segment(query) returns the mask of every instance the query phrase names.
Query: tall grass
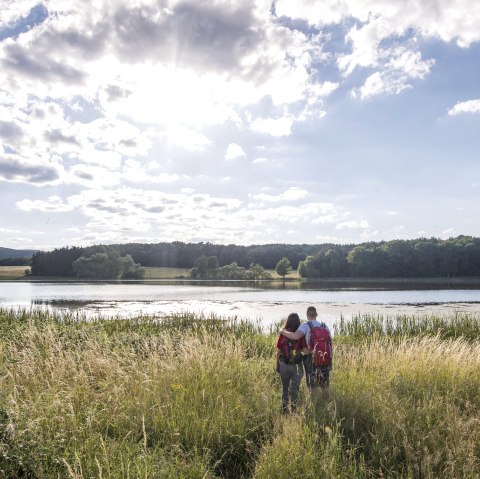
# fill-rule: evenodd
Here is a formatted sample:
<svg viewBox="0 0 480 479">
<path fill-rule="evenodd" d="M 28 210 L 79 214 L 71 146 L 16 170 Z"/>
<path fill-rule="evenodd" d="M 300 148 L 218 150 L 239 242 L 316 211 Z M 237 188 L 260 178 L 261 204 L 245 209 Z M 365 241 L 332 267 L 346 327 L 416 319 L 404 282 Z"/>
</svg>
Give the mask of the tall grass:
<svg viewBox="0 0 480 479">
<path fill-rule="evenodd" d="M 338 344 L 336 352 L 335 382 L 332 391 L 335 397 L 336 415 L 341 418 L 343 432 L 348 443 L 361 451 L 370 467 L 388 477 L 442 478 L 478 478 L 480 473 L 480 360 L 480 342 L 471 343 L 462 338 L 443 340 L 438 335 L 430 337 L 394 339 L 378 338 L 372 341 L 355 344 Z"/>
<path fill-rule="evenodd" d="M 386 317 L 382 315 L 358 314 L 349 319 L 342 316 L 334 326 L 335 334 L 341 336 L 347 336 L 357 338 L 380 336 L 402 337 L 407 336 L 438 335 L 443 338 L 453 338 L 462 337 L 468 339 L 480 339 L 480 314 L 456 312 L 449 315 L 434 314 L 412 315 L 400 315 L 393 317 Z"/>
<path fill-rule="evenodd" d="M 421 337 L 379 334 L 374 337 L 357 334 L 347 341 L 337 335 L 329 401 L 311 396 L 302 384 L 300 411 L 293 416 L 281 416 L 280 384 L 273 370 L 276 334 L 265 333 L 259 324 L 186 314 L 165 318 L 141 317 L 130 320 L 99 318 L 93 321 L 76 314 L 0 309 L 0 478 L 211 478 L 286 478 L 295 475 L 306 478 L 478 478 L 480 469 L 480 344 L 466 327 L 467 337 L 444 338 L 434 326 Z"/>
<path fill-rule="evenodd" d="M 70 316 L 50 318 L 43 313 L 4 313 L 0 354 L 0 414 L 2 425 L 0 465 L 6 477 L 94 477 L 169 477 L 165 468 L 174 456 L 184 477 L 201 477 L 228 472 L 239 476 L 247 470 L 259 443 L 270 428 L 274 417 L 276 394 L 272 386 L 271 359 L 262 359 L 263 336 L 259 335 L 259 347 L 249 339 L 255 329 L 251 325 L 228 323 L 222 331 L 217 320 L 206 320 L 204 328 L 189 331 L 185 324 L 193 325 L 184 316 L 161 322 L 150 319 L 131 321 L 107 320 L 90 323 L 72 321 Z M 6 323 L 10 326 L 8 336 L 5 330 Z M 238 339 L 244 333 L 245 343 Z"/>
</svg>

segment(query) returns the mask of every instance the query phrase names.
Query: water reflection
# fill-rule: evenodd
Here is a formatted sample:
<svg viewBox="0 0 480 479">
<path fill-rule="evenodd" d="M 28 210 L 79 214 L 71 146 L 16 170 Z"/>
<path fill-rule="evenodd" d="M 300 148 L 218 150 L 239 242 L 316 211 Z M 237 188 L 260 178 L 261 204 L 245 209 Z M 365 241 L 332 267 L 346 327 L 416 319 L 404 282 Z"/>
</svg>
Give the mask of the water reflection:
<svg viewBox="0 0 480 479">
<path fill-rule="evenodd" d="M 347 317 L 360 313 L 386 314 L 390 315 L 459 310 L 464 311 L 480 311 L 480 289 L 438 289 L 376 288 L 347 284 L 341 289 L 338 284 L 321 283 L 321 287 L 312 283 L 287 282 L 279 281 L 266 283 L 229 281 L 215 282 L 170 281 L 154 282 L 80 283 L 0 282 L 0 307 L 39 307 L 55 310 L 70 310 L 91 316 L 95 315 L 129 317 L 140 314 L 165 315 L 175 313 L 190 312 L 207 315 L 212 313 L 222 316 L 237 317 L 252 320 L 260 320 L 267 325 L 281 320 L 294 311 L 303 317 L 307 307 L 313 303 L 317 307 L 321 319 L 330 325 L 342 315 Z"/>
</svg>

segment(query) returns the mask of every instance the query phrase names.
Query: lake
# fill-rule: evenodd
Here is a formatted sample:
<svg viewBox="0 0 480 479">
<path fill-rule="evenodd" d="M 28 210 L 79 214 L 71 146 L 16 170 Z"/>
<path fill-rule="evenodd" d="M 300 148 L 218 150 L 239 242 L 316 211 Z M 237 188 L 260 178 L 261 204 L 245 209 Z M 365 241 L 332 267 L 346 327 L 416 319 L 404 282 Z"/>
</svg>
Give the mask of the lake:
<svg viewBox="0 0 480 479">
<path fill-rule="evenodd" d="M 375 290 L 371 289 L 316 289 L 309 285 L 307 289 L 301 289 L 297 283 L 278 288 L 251 286 L 240 283 L 236 285 L 207 284 L 133 283 L 93 283 L 71 282 L 67 283 L 41 282 L 0 282 L 0 307 L 38 307 L 53 310 L 75 310 L 89 317 L 101 316 L 126 318 L 139 314 L 150 314 L 163 315 L 185 311 L 208 315 L 212 313 L 223 316 L 234 316 L 251 320 L 259 320 L 266 326 L 283 319 L 291 312 L 298 312 L 302 318 L 308 305 L 315 305 L 321 319 L 331 326 L 342 315 L 347 318 L 357 314 L 381 314 L 391 316 L 398 314 L 447 313 L 455 311 L 480 313 L 480 289 Z"/>
</svg>

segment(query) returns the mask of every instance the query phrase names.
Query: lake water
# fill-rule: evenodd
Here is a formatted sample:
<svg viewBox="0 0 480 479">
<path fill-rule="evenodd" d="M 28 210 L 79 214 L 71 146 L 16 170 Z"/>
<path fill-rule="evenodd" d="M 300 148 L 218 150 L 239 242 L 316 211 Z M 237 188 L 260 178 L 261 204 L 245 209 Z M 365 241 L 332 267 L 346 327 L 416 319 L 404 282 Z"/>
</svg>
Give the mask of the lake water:
<svg viewBox="0 0 480 479">
<path fill-rule="evenodd" d="M 366 313 L 387 315 L 429 313 L 447 313 L 455 311 L 480 313 L 480 289 L 402 290 L 320 289 L 298 289 L 298 283 L 291 288 L 268 289 L 240 284 L 236 286 L 192 284 L 120 283 L 56 283 L 26 282 L 0 282 L 0 307 L 39 307 L 54 310 L 72 310 L 84 313 L 88 318 L 100 315 L 110 317 L 115 316 L 126 318 L 139 314 L 164 315 L 179 312 L 191 312 L 243 318 L 260 321 L 267 326 L 283 319 L 291 312 L 298 312 L 302 318 L 308 305 L 316 305 L 320 317 L 331 326 L 342 315 L 347 318 L 353 315 Z"/>
</svg>

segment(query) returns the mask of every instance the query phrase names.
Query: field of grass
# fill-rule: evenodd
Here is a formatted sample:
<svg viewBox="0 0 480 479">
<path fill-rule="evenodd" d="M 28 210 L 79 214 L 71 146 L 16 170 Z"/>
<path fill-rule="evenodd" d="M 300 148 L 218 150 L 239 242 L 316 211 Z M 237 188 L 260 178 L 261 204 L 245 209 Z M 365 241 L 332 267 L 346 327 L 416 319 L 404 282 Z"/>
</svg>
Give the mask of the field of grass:
<svg viewBox="0 0 480 479">
<path fill-rule="evenodd" d="M 145 267 L 145 279 L 172 279 L 184 277 L 185 278 L 189 278 L 190 268 L 178 268 L 156 267 Z M 290 272 L 286 277 L 286 279 L 300 279 L 300 277 L 297 270 Z M 266 270 L 272 275 L 272 279 L 281 279 L 281 277 L 277 274 L 275 270 Z"/>
<path fill-rule="evenodd" d="M 179 268 L 157 267 L 145 267 L 145 274 L 144 279 L 150 280 L 155 279 L 173 279 L 181 277 L 187 278 L 189 277 L 190 269 L 188 268 Z"/>
<path fill-rule="evenodd" d="M 165 318 L 141 317 L 130 320 L 99 320 L 88 322 L 64 313 L 60 315 L 38 311 L 0 310 L 0 479 L 21 478 L 250 478 L 254 479 L 311 478 L 480 478 L 480 317 L 469 315 L 440 318 L 415 317 L 398 320 L 399 327 L 386 327 L 389 321 L 376 317 L 374 332 L 356 320 L 357 328 L 336 325 L 334 370 L 331 377 L 330 400 L 312 399 L 302 383 L 299 413 L 281 416 L 280 383 L 274 371 L 276 332 L 265 333 L 259 325 L 213 317 L 199 318 L 186 314 Z M 455 334 L 441 334 L 447 325 L 455 330 Z M 466 336 L 461 335 L 461 328 L 469 330 Z"/>
<path fill-rule="evenodd" d="M 166 279 L 189 278 L 190 268 L 179 268 L 157 267 L 145 267 L 145 275 L 144 279 L 149 280 Z M 0 280 L 7 280 L 24 279 L 25 277 L 24 273 L 28 266 L 0 266 Z M 287 279 L 299 279 L 298 272 L 295 271 L 286 276 Z M 268 270 L 272 275 L 272 279 L 281 279 L 275 271 L 276 270 Z"/>
<path fill-rule="evenodd" d="M 20 279 L 25 277 L 25 270 L 30 270 L 30 266 L 0 266 L 0 280 L 5 280 Z"/>
</svg>

